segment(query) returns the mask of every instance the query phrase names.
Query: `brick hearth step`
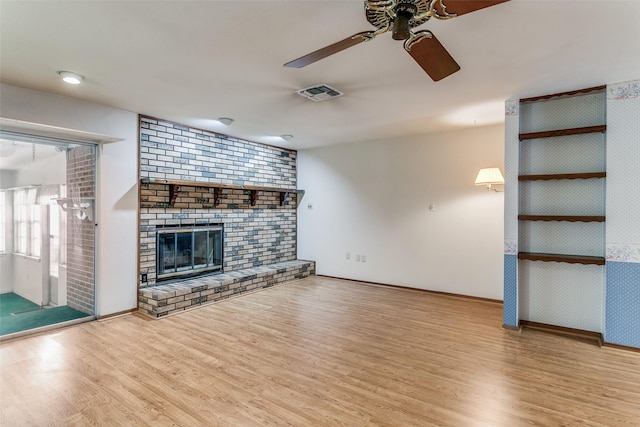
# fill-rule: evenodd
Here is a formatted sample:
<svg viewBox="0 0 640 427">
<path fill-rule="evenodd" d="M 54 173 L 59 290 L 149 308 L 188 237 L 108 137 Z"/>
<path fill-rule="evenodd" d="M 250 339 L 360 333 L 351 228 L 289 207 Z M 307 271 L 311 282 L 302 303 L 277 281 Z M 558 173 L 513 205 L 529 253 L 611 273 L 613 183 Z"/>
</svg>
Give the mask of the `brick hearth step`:
<svg viewBox="0 0 640 427">
<path fill-rule="evenodd" d="M 294 260 L 213 275 L 202 276 L 165 283 L 140 289 L 138 306 L 141 311 L 154 317 L 158 317 L 228 298 L 242 293 L 265 288 L 292 280 L 306 277 L 315 274 L 315 262 L 303 260 Z"/>
</svg>

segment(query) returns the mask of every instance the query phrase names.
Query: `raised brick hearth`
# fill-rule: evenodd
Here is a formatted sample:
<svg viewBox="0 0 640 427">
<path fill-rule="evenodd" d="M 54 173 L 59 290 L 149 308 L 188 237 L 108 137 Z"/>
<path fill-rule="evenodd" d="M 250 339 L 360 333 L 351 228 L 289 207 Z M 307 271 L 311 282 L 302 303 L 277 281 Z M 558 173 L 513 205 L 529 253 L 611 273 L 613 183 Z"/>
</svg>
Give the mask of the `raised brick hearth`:
<svg viewBox="0 0 640 427">
<path fill-rule="evenodd" d="M 244 293 L 266 288 L 292 280 L 306 277 L 315 274 L 315 263 L 311 261 L 294 260 L 220 274 L 198 277 L 140 289 L 139 294 L 139 308 L 146 313 L 154 317 L 159 317 L 179 312 L 205 304 L 221 300 Z"/>
</svg>

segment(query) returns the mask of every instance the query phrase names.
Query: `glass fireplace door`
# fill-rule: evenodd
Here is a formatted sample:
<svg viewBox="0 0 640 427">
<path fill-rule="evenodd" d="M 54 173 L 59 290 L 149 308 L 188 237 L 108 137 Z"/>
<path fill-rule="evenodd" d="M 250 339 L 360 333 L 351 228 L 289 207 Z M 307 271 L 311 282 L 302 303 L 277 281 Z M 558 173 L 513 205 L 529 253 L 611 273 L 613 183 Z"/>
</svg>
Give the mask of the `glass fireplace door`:
<svg viewBox="0 0 640 427">
<path fill-rule="evenodd" d="M 175 241 L 176 242 L 175 251 L 175 271 L 180 272 L 193 269 L 193 233 L 187 232 L 182 233 L 177 233 Z"/>
<path fill-rule="evenodd" d="M 157 249 L 157 277 L 160 279 L 177 276 L 187 276 L 209 271 L 222 269 L 222 226 L 208 227 L 165 229 L 158 230 Z"/>
</svg>

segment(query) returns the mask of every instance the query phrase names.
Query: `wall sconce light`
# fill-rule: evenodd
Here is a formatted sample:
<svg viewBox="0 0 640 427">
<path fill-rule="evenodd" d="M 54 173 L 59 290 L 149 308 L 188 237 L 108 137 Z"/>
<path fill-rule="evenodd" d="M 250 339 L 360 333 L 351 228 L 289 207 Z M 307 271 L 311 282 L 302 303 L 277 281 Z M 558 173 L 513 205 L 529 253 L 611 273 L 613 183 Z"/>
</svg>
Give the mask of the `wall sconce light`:
<svg viewBox="0 0 640 427">
<path fill-rule="evenodd" d="M 502 185 L 505 183 L 504 178 L 499 168 L 484 168 L 479 171 L 475 181 L 475 185 L 485 185 L 487 188 L 487 190 L 492 190 L 497 192 L 502 191 L 492 187 L 492 185 Z"/>
</svg>

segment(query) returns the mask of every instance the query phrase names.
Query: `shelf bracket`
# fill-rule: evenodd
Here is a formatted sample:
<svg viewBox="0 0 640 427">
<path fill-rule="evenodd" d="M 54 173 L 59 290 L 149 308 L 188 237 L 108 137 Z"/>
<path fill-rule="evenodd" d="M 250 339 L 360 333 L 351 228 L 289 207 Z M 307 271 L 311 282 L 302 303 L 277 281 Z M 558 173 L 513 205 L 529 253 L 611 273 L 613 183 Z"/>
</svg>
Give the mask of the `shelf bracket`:
<svg viewBox="0 0 640 427">
<path fill-rule="evenodd" d="M 169 184 L 169 195 L 170 201 L 169 203 L 171 207 L 173 207 L 175 203 L 179 193 L 180 186 L 176 184 Z"/>
<path fill-rule="evenodd" d="M 295 190 L 297 195 L 296 198 L 296 207 L 297 209 L 300 205 L 303 198 L 305 194 L 305 190 Z"/>
<path fill-rule="evenodd" d="M 62 199 L 56 199 L 56 202 L 64 212 L 69 213 L 81 220 L 86 220 L 90 221 L 93 220 L 94 212 L 94 202 L 93 198 L 79 198 L 75 200 L 68 198 Z"/>
<path fill-rule="evenodd" d="M 281 192 L 279 193 L 280 199 L 279 197 L 280 202 L 280 206 L 284 206 L 286 199 L 288 196 L 289 192 L 288 191 L 286 192 Z"/>
<path fill-rule="evenodd" d="M 219 203 L 221 195 L 221 189 L 218 187 L 214 187 L 214 207 L 217 207 Z"/>
</svg>

